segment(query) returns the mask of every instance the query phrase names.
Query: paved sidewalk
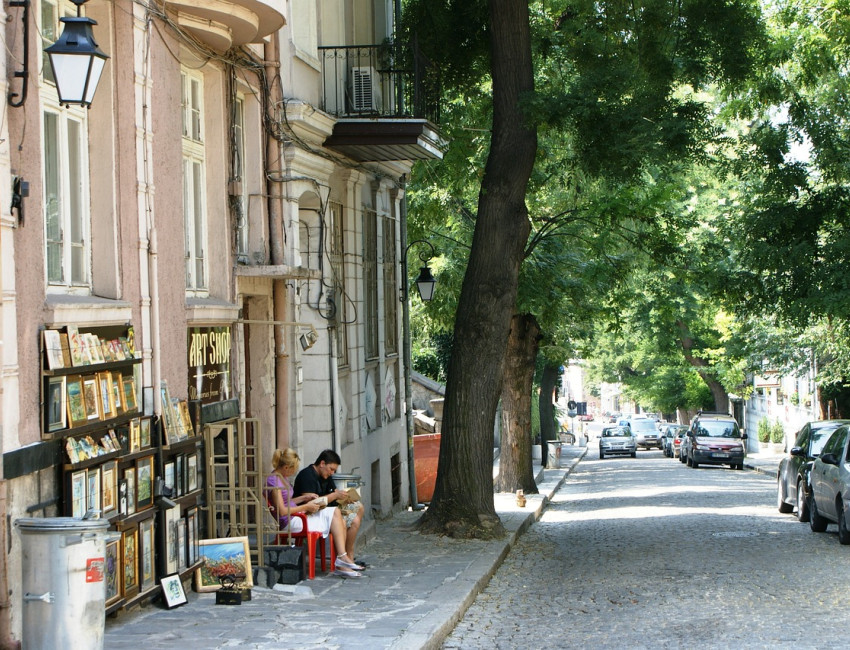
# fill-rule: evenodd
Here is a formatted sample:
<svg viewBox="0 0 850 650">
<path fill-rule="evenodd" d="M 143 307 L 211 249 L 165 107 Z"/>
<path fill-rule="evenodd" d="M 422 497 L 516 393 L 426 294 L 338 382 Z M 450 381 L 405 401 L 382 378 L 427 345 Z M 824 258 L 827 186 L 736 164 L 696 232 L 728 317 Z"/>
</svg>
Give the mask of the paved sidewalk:
<svg viewBox="0 0 850 650">
<path fill-rule="evenodd" d="M 747 455 L 744 461 L 744 467 L 769 475 L 775 478 L 778 476 L 778 468 L 781 460 L 787 455 L 783 453 L 765 452 L 760 452 Z"/>
<path fill-rule="evenodd" d="M 495 494 L 495 506 L 508 535 L 496 541 L 460 540 L 420 534 L 413 528 L 420 512 L 403 512 L 376 524 L 376 535 L 357 556 L 370 565 L 362 579 L 345 579 L 317 572 L 316 579 L 293 586 L 278 585 L 283 591 L 254 587 L 251 601 L 238 606 L 216 606 L 214 594 L 188 593 L 189 603 L 169 611 L 153 604 L 106 620 L 105 649 L 135 648 L 176 650 L 237 647 L 256 649 L 361 649 L 389 648 L 402 649 L 437 648 L 489 580 L 519 536 L 541 515 L 546 503 L 585 454 L 588 447 L 563 445 L 560 469 L 540 470 L 537 476 L 539 495 L 527 495 L 527 507 L 519 509 L 512 494 Z"/>
</svg>

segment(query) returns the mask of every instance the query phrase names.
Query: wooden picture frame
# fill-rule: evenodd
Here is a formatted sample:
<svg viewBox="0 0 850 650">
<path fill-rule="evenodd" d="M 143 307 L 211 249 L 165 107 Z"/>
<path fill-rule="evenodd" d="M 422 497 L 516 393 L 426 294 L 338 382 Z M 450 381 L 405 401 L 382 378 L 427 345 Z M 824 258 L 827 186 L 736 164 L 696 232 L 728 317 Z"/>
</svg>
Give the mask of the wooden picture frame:
<svg viewBox="0 0 850 650">
<path fill-rule="evenodd" d="M 99 388 L 96 376 L 91 375 L 83 378 L 83 389 L 85 402 L 86 416 L 86 420 L 89 422 L 102 419 L 101 415 L 99 393 Z"/>
<path fill-rule="evenodd" d="M 171 496 L 176 496 L 175 477 L 175 465 L 174 461 L 168 461 L 163 464 L 163 474 L 162 478 L 164 487 L 172 489 Z"/>
<path fill-rule="evenodd" d="M 44 353 L 48 369 L 52 370 L 64 368 L 64 362 L 60 334 L 59 330 L 49 329 L 45 329 L 43 332 Z"/>
<path fill-rule="evenodd" d="M 152 517 L 139 523 L 139 544 L 140 566 L 140 587 L 141 591 L 146 591 L 155 586 L 155 555 L 154 518 Z"/>
<path fill-rule="evenodd" d="M 126 514 L 129 515 L 135 514 L 136 510 L 137 495 L 136 482 L 136 467 L 125 469 L 124 476 L 127 487 L 126 493 L 127 497 L 127 509 Z"/>
<path fill-rule="evenodd" d="M 207 592 L 216 591 L 221 588 L 219 576 L 231 574 L 235 571 L 241 580 L 237 579 L 237 584 L 253 588 L 251 560 L 249 542 L 248 537 L 224 538 L 199 540 L 199 558 L 203 560 L 203 564 L 196 570 L 196 592 Z"/>
<path fill-rule="evenodd" d="M 154 473 L 153 468 L 154 460 L 154 456 L 150 455 L 136 460 L 136 488 L 137 492 L 136 505 L 136 511 L 143 510 L 153 505 L 153 487 Z"/>
<path fill-rule="evenodd" d="M 112 384 L 112 375 L 109 371 L 96 374 L 98 383 L 100 403 L 101 411 L 104 419 L 109 419 L 117 416 L 113 389 Z"/>
<path fill-rule="evenodd" d="M 135 418 L 129 421 L 129 449 L 131 453 L 133 453 L 141 450 L 140 441 L 140 430 L 138 418 Z"/>
<path fill-rule="evenodd" d="M 123 594 L 125 598 L 130 598 L 134 596 L 138 593 L 139 583 L 139 558 L 138 535 L 138 528 L 134 527 L 123 531 L 121 537 L 122 547 L 121 552 L 123 569 L 122 574 Z"/>
<path fill-rule="evenodd" d="M 163 436 L 164 438 L 163 443 L 169 445 L 180 441 L 180 433 L 178 419 L 177 415 L 174 411 L 173 405 L 168 387 L 166 382 L 162 380 L 160 388 L 160 394 L 162 413 Z"/>
<path fill-rule="evenodd" d="M 102 512 L 101 501 L 101 468 L 99 467 L 88 468 L 87 473 L 86 506 L 87 511 Z"/>
<path fill-rule="evenodd" d="M 123 393 L 122 392 L 124 412 L 129 413 L 137 411 L 137 407 L 136 390 L 134 377 L 129 376 L 127 377 L 123 377 L 122 381 Z"/>
<path fill-rule="evenodd" d="M 186 544 L 187 536 L 187 520 L 184 518 L 180 518 L 177 522 L 177 540 L 178 570 L 183 571 L 188 567 L 187 558 L 187 548 Z"/>
<path fill-rule="evenodd" d="M 123 397 L 122 382 L 123 374 L 114 370 L 112 373 L 113 394 L 113 398 L 115 405 L 115 409 L 116 415 L 120 415 L 124 413 L 126 409 L 125 409 Z"/>
<path fill-rule="evenodd" d="M 105 516 L 116 511 L 118 503 L 117 472 L 117 462 L 113 460 L 104 463 L 101 467 L 102 497 L 101 496 L 102 514 Z"/>
<path fill-rule="evenodd" d="M 167 607 L 170 609 L 186 603 L 187 600 L 179 574 L 173 574 L 161 578 L 160 582 L 163 594 Z"/>
<path fill-rule="evenodd" d="M 179 454 L 174 457 L 175 467 L 175 482 L 176 496 L 180 497 L 186 492 L 185 487 L 186 483 L 185 478 L 185 454 Z"/>
<path fill-rule="evenodd" d="M 128 484 L 126 478 L 120 478 L 118 481 L 118 512 L 119 516 L 126 516 L 128 513 Z"/>
<path fill-rule="evenodd" d="M 77 375 L 67 376 L 66 387 L 66 394 L 68 417 L 68 421 L 71 427 L 76 427 L 86 424 L 87 418 L 85 400 L 83 389 L 83 381 L 81 376 Z"/>
<path fill-rule="evenodd" d="M 179 415 L 187 437 L 195 437 L 195 431 L 192 422 L 187 400 L 181 400 L 178 404 Z"/>
<path fill-rule="evenodd" d="M 47 392 L 45 397 L 47 429 L 50 432 L 61 430 L 67 428 L 67 422 L 68 413 L 67 409 L 66 376 L 55 376 L 48 378 Z"/>
<path fill-rule="evenodd" d="M 85 360 L 80 333 L 76 326 L 69 325 L 66 328 L 69 341 L 69 348 L 72 366 L 76 367 L 85 365 Z"/>
<path fill-rule="evenodd" d="M 122 568 L 120 559 L 121 539 L 115 539 L 106 543 L 105 556 L 105 590 L 106 588 L 105 603 L 107 608 L 122 598 Z"/>
<path fill-rule="evenodd" d="M 71 498 L 71 516 L 77 518 L 81 518 L 86 514 L 87 492 L 87 474 L 86 470 L 79 470 L 71 474 L 71 488 L 70 492 Z"/>
</svg>

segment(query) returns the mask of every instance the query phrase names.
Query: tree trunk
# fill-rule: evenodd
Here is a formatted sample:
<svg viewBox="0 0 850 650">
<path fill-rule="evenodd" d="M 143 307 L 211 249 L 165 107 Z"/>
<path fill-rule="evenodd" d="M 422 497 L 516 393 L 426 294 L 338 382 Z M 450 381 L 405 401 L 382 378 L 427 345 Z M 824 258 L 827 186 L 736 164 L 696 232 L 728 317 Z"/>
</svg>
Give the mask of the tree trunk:
<svg viewBox="0 0 850 650">
<path fill-rule="evenodd" d="M 481 187 L 472 247 L 456 314 L 453 349 L 449 363 L 440 454 L 434 495 L 430 505 L 419 522 L 421 531 L 460 537 L 494 537 L 505 533 L 495 512 L 492 470 L 493 426 L 501 388 L 504 359 L 511 318 L 515 309 L 519 269 L 530 228 L 524 197 L 536 154 L 537 141 L 535 128 L 529 128 L 520 107 L 521 100 L 533 91 L 533 79 L 528 4 L 525 0 L 489 0 L 489 15 L 493 108 L 493 124 L 491 146 Z"/>
<path fill-rule="evenodd" d="M 502 441 L 498 476 L 495 482 L 495 492 L 513 492 L 522 488 L 526 494 L 538 493 L 533 471 L 531 447 L 532 443 L 531 421 L 532 395 L 536 355 L 537 357 L 540 328 L 534 316 L 529 314 L 513 316 L 506 350 L 505 369 L 502 385 Z"/>
<path fill-rule="evenodd" d="M 554 395 L 559 373 L 559 366 L 547 360 L 543 368 L 541 379 L 539 406 L 539 415 L 541 431 L 542 457 L 542 465 L 547 466 L 548 451 L 546 441 L 558 441 L 558 434 L 555 417 L 554 406 Z"/>
<path fill-rule="evenodd" d="M 729 399 L 727 391 L 708 369 L 709 364 L 706 360 L 693 354 L 693 340 L 689 332 L 687 325 L 682 321 L 677 321 L 677 325 L 680 331 L 679 341 L 682 348 L 685 359 L 694 367 L 711 391 L 715 405 L 715 411 L 725 413 L 729 413 Z"/>
</svg>

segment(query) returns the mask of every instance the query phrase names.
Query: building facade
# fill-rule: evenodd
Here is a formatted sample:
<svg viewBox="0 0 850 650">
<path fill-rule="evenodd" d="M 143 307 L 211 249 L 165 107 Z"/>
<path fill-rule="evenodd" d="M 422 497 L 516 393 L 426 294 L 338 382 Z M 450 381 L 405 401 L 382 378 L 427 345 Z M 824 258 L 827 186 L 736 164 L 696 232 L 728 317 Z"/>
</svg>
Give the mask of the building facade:
<svg viewBox="0 0 850 650">
<path fill-rule="evenodd" d="M 148 419 L 167 448 L 169 427 L 157 432 L 172 406 L 188 405 L 199 440 L 201 476 L 213 481 L 214 427 L 233 424 L 265 474 L 274 448 L 292 446 L 307 465 L 325 448 L 337 449 L 344 461 L 340 471 L 360 475 L 368 521 L 410 503 L 401 291 L 404 271 L 405 180 L 415 160 L 443 155 L 432 102 L 413 101 L 415 54 L 392 43 L 395 20 L 393 1 L 249 0 L 169 3 L 91 0 L 83 6 L 99 46 L 109 57 L 90 108 L 59 106 L 52 70 L 42 52 L 62 32 L 61 16 L 75 16 L 77 8 L 65 0 L 32 0 L 6 7 L 5 105 L 0 131 L 0 240 L 2 407 L 0 507 L 6 549 L 0 574 L 0 642 L 21 638 L 20 538 L 10 523 L 19 518 L 67 515 L 69 476 L 82 466 L 64 455 L 68 437 L 79 437 L 69 422 L 52 423 L 48 391 L 75 378 L 77 368 L 49 368 L 45 332 L 92 334 L 99 341 L 132 338 L 132 361 L 117 362 L 136 396 L 135 410 L 124 408 L 128 423 Z M 87 431 L 125 422 L 102 407 Z M 216 494 L 199 489 L 192 506 L 210 505 Z M 155 475 L 169 464 L 170 455 L 157 450 Z M 201 526 L 201 535 L 228 533 L 212 522 Z M 92 365 L 113 379 L 108 359 Z M 135 453 L 115 450 L 118 467 Z M 173 456 L 187 465 L 194 452 Z M 231 448 L 234 458 L 248 452 Z"/>
</svg>

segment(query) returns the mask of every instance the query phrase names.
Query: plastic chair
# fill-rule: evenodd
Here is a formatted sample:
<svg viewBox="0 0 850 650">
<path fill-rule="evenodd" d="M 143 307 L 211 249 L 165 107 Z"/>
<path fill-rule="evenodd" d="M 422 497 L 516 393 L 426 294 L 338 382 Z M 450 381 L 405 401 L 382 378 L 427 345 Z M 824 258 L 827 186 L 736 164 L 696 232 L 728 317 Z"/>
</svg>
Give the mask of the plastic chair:
<svg viewBox="0 0 850 650">
<path fill-rule="evenodd" d="M 289 535 L 297 546 L 303 546 L 305 539 L 307 543 L 307 555 L 308 559 L 307 568 L 308 578 L 312 580 L 315 576 L 315 556 L 317 548 L 320 554 L 321 570 L 327 572 L 325 539 L 319 531 L 310 531 L 306 514 L 300 513 L 293 513 L 290 517 L 299 517 L 302 521 L 302 531 L 287 533 L 285 528 L 281 528 L 277 535 L 275 543 L 279 545 L 287 544 Z M 331 567 L 335 567 L 336 553 L 332 535 L 329 533 L 327 539 L 330 543 L 330 559 Z M 279 522 L 273 505 L 269 503 L 269 509 L 273 517 Z"/>
</svg>

